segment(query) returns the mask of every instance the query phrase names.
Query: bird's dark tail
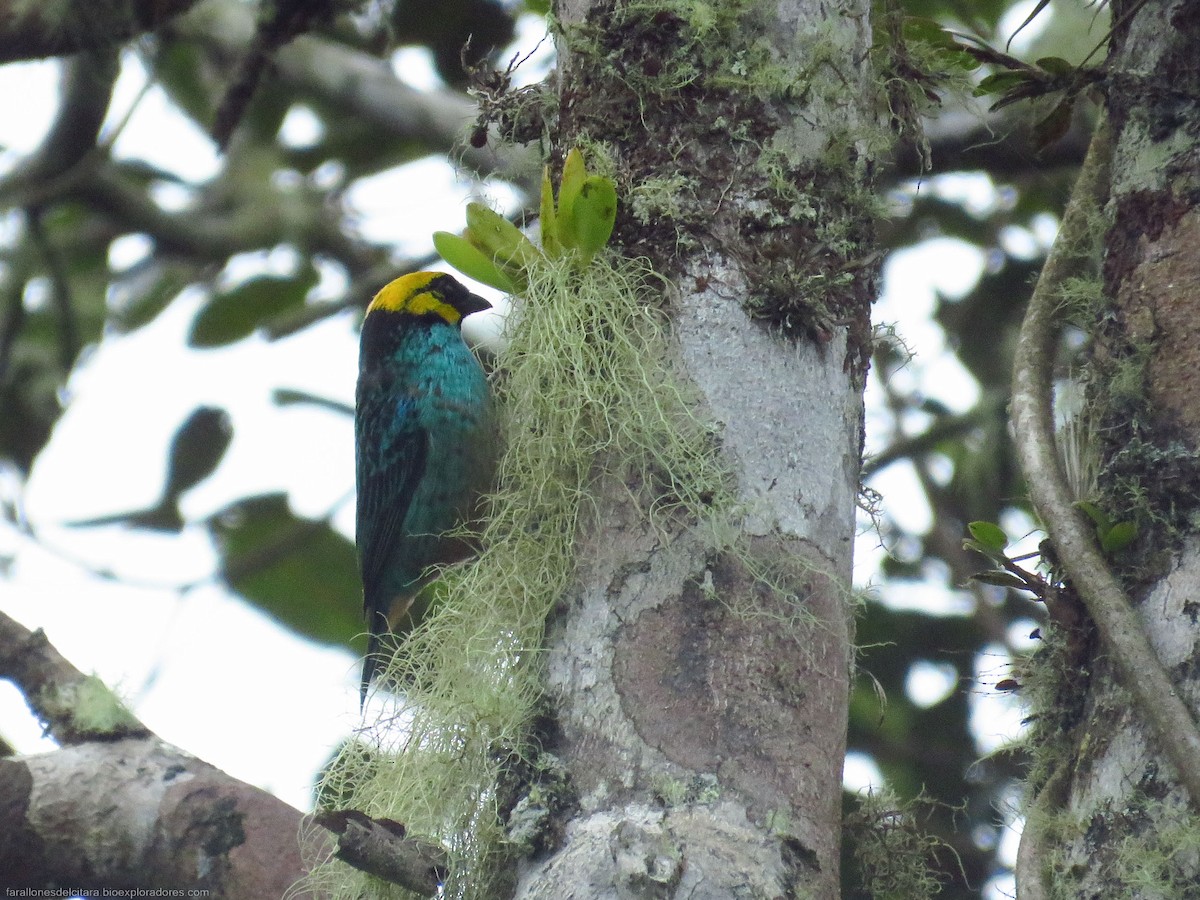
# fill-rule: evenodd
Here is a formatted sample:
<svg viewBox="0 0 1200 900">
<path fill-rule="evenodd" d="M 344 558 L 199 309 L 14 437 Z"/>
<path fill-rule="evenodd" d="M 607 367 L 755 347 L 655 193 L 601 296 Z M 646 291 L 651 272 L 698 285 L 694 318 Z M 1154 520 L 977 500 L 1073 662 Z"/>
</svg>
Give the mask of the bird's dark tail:
<svg viewBox="0 0 1200 900">
<path fill-rule="evenodd" d="M 365 706 L 365 700 L 372 681 L 378 672 L 383 661 L 381 654 L 381 640 L 383 635 L 389 633 L 390 629 L 386 616 L 382 610 L 377 610 L 371 618 L 369 631 L 367 651 L 364 659 L 360 689 L 360 712 Z"/>
</svg>

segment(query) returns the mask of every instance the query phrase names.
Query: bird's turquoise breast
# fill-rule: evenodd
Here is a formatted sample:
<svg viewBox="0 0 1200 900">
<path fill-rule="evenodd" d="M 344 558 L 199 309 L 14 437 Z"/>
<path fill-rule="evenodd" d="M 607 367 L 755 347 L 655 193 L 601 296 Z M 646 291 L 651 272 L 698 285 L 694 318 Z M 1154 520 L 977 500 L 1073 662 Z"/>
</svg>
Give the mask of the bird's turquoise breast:
<svg viewBox="0 0 1200 900">
<path fill-rule="evenodd" d="M 461 541 L 449 540 L 442 536 L 474 517 L 474 503 L 489 488 L 494 465 L 496 435 L 488 385 L 483 370 L 454 327 L 435 325 L 429 329 L 423 346 L 412 353 L 412 348 L 398 348 L 392 361 L 408 371 L 396 381 L 409 386 L 409 396 L 396 398 L 399 405 L 413 404 L 409 409 L 428 438 L 424 472 L 414 493 L 405 518 L 390 585 L 398 593 L 410 588 L 430 565 L 452 562 L 466 555 Z"/>
<path fill-rule="evenodd" d="M 455 520 L 472 512 L 465 507 L 490 477 L 491 466 L 486 463 L 494 450 L 493 418 L 486 378 L 478 362 L 453 330 L 448 328 L 431 330 L 433 341 L 417 380 L 421 397 L 417 419 L 430 437 L 425 473 L 406 521 L 406 530 L 412 533 L 444 531 L 455 524 Z"/>
</svg>

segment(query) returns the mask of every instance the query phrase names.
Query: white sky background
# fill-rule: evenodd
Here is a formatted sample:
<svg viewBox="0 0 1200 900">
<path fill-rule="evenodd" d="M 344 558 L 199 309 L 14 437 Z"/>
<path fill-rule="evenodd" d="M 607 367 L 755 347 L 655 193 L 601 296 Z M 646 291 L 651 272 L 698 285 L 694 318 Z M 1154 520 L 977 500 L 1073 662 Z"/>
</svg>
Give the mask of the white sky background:
<svg viewBox="0 0 1200 900">
<path fill-rule="evenodd" d="M 43 627 L 56 647 L 83 671 L 93 671 L 130 700 L 140 718 L 163 738 L 305 810 L 311 806 L 314 775 L 340 741 L 358 725 L 358 661 L 346 650 L 319 646 L 295 636 L 216 584 L 180 593 L 171 586 L 206 579 L 216 558 L 202 526 L 165 536 L 118 527 L 79 529 L 60 524 L 152 504 L 162 489 L 168 443 L 183 420 L 200 403 L 224 407 L 233 419 L 234 441 L 216 473 L 183 498 L 184 517 L 198 522 L 237 498 L 284 489 L 296 514 L 320 518 L 335 509 L 338 529 L 353 537 L 353 431 L 349 417 L 304 406 L 280 409 L 270 401 L 273 388 L 296 388 L 352 405 L 357 367 L 357 327 L 350 312 L 275 343 L 255 336 L 221 349 L 197 351 L 186 345 L 186 333 L 203 297 L 197 293 L 175 302 L 151 324 L 127 336 L 107 337 L 90 351 L 63 393 L 69 405 L 18 502 L 40 538 L 38 542 L 0 529 L 0 556 L 15 555 L 0 601 L 5 611 L 30 627 Z M 394 245 L 399 255 L 428 249 L 432 230 L 459 227 L 468 190 L 445 164 L 426 159 L 375 178 L 347 196 L 365 235 Z M 114 146 L 117 155 L 140 158 L 197 182 L 213 175 L 219 165 L 212 143 L 174 110 L 158 88 L 141 95 L 145 77 L 134 55 L 128 54 L 109 122 L 137 106 Z M 57 64 L 41 63 L 0 67 L 0 146 L 0 172 L 37 146 L 56 112 Z M 23 753 L 52 749 L 11 684 L 0 682 L 0 733 Z M 242 257 L 230 268 L 244 275 L 288 266 L 292 254 L 281 249 Z M 419 86 L 436 79 L 422 50 L 397 53 L 406 80 Z M 145 240 L 123 239 L 113 247 L 113 265 L 129 265 L 147 251 Z M 284 139 L 302 144 L 317 125 L 301 110 L 286 123 Z M 441 209 L 442 221 L 417 220 L 404 212 L 414 207 Z M 18 488 L 15 476 L 4 475 L 0 487 L 7 497 Z M 332 296 L 342 286 L 334 280 L 317 289 Z M 92 573 L 109 569 L 120 578 L 107 582 Z M 0 237 L 18 224 L 0 219 Z M 159 201 L 176 204 L 184 198 L 170 194 Z M 524 35 L 530 47 L 541 35 Z"/>
<path fill-rule="evenodd" d="M 335 509 L 338 528 L 353 534 L 353 442 L 350 418 L 308 407 L 277 408 L 270 400 L 272 389 L 289 386 L 351 404 L 357 364 L 357 330 L 351 314 L 331 319 L 280 342 L 252 337 L 226 348 L 198 352 L 186 346 L 186 333 L 201 297 L 174 302 L 155 322 L 125 337 L 107 337 L 78 369 L 64 393 L 70 404 L 19 501 L 41 540 L 35 543 L 0 525 L 0 559 L 12 554 L 0 606 L 28 626 L 44 628 L 53 644 L 83 671 L 93 671 L 130 700 L 138 716 L 163 738 L 304 810 L 311 807 L 314 774 L 340 741 L 358 725 L 358 662 L 350 653 L 300 640 L 216 585 L 181 594 L 169 587 L 210 575 L 215 559 L 203 527 L 167 536 L 118 528 L 72 529 L 60 524 L 150 504 L 162 488 L 168 442 L 185 417 L 200 403 L 224 407 L 234 419 L 234 442 L 216 473 L 184 498 L 183 513 L 196 522 L 239 497 L 286 489 L 296 513 L 317 518 Z M 989 262 L 984 252 L 959 240 L 939 239 L 890 257 L 875 321 L 895 323 L 915 359 L 899 377 L 901 390 L 922 390 L 955 411 L 969 408 L 978 390 L 946 348 L 940 328 L 930 319 L 937 293 L 959 296 L 971 288 Z M 380 176 L 348 196 L 364 233 L 406 252 L 427 249 L 433 229 L 459 229 L 467 191 L 446 164 L 427 159 Z M 157 88 L 142 95 L 141 67 L 129 56 L 119 85 L 115 119 L 137 104 L 116 145 L 117 153 L 147 160 L 198 182 L 215 173 L 219 164 L 212 143 L 176 113 Z M 36 146 L 56 113 L 57 67 L 50 63 L 0 66 L 0 146 L 0 173 Z M 896 464 L 879 473 L 872 486 L 883 492 L 887 511 L 908 530 L 924 531 L 929 513 L 909 465 Z M 14 688 L 0 681 L 0 733 L 23 753 L 51 749 Z M 977 691 L 976 733 L 988 747 L 1013 739 L 1019 714 L 1012 700 Z M 984 176 L 929 181 L 919 189 L 962 199 L 981 215 L 1005 199 Z M 920 585 L 888 587 L 887 602 L 951 612 L 963 604 L 934 577 Z M 894 437 L 878 384 L 868 386 L 867 453 L 881 449 Z M 909 695 L 932 705 L 956 687 L 944 671 L 915 665 Z M 883 553 L 874 534 L 864 529 L 856 548 L 856 581 L 870 583 Z M 1037 253 L 1053 238 L 1054 221 L 1008 235 L 1010 252 Z M 418 88 L 436 79 L 422 50 L 398 53 L 398 71 Z M 302 145 L 320 125 L 301 110 L 290 118 L 283 138 Z M 869 760 L 852 757 L 847 764 L 847 783 L 859 785 L 880 779 Z M 240 260 L 246 272 L 288 265 L 286 250 Z M 113 263 L 126 266 L 146 250 L 137 239 L 119 243 Z M 541 36 L 541 24 L 529 17 L 520 42 L 528 50 Z M 0 496 L 10 500 L 18 485 L 14 476 L 0 471 Z M 437 219 L 413 219 L 411 209 L 436 210 Z M 121 578 L 106 582 L 91 572 L 109 568 Z M 915 416 L 902 427 L 915 434 L 924 424 Z M 334 296 L 341 285 L 330 279 L 320 289 Z M 0 218 L 0 242 L 15 225 Z"/>
</svg>

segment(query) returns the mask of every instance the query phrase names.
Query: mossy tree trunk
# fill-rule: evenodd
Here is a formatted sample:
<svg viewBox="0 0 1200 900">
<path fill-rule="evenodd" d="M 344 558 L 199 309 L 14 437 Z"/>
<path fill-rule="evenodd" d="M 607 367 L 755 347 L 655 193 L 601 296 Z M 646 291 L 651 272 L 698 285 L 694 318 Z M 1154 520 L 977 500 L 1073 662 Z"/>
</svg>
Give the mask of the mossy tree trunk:
<svg viewBox="0 0 1200 900">
<path fill-rule="evenodd" d="M 610 160 L 624 203 L 616 234 L 624 254 L 648 256 L 672 286 L 665 296 L 682 377 L 698 388 L 702 416 L 713 422 L 736 487 L 734 526 L 716 535 L 710 523 L 657 528 L 639 512 L 654 485 L 602 483 L 594 520 L 579 544 L 578 582 L 550 621 L 549 686 L 556 726 L 547 746 L 564 760 L 580 803 L 563 821 L 564 840 L 552 855 L 522 865 L 518 897 L 615 896 L 837 896 L 841 781 L 852 652 L 851 558 L 861 442 L 862 398 L 875 270 L 870 239 L 869 148 L 877 138 L 867 54 L 871 39 L 865 1 L 722 2 L 710 5 L 559 2 L 561 73 L 556 151 L 581 143 Z"/>
<path fill-rule="evenodd" d="M 1169 727 L 1183 751 L 1168 750 L 1157 706 L 1166 708 L 1170 690 L 1157 700 L 1138 697 L 1134 683 L 1147 680 L 1112 641 L 1091 606 L 1078 627 L 1061 630 L 1060 652 L 1043 654 L 1033 678 L 1053 677 L 1055 702 L 1037 711 L 1035 757 L 1043 760 L 1035 779 L 1018 880 L 1019 895 L 1026 898 L 1193 897 L 1200 882 L 1198 796 L 1190 795 L 1174 761 L 1196 753 L 1195 717 L 1200 707 L 1199 647 L 1200 543 L 1197 536 L 1200 508 L 1200 349 L 1195 323 L 1200 321 L 1200 168 L 1196 137 L 1200 130 L 1200 65 L 1194 50 L 1200 37 L 1200 5 L 1195 2 L 1131 3 L 1114 4 L 1115 31 L 1106 80 L 1107 111 L 1112 135 L 1111 176 L 1103 220 L 1102 282 L 1104 302 L 1094 328 L 1090 388 L 1100 472 L 1098 500 L 1114 518 L 1138 522 L 1134 547 L 1106 560 L 1122 580 L 1151 648 L 1187 708 L 1180 725 Z"/>
</svg>

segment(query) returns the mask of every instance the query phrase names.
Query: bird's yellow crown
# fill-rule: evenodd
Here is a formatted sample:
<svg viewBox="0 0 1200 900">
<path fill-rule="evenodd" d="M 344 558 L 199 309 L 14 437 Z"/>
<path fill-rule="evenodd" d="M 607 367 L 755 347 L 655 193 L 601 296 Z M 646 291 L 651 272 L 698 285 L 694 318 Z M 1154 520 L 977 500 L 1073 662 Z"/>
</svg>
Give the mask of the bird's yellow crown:
<svg viewBox="0 0 1200 900">
<path fill-rule="evenodd" d="M 462 321 L 462 313 L 444 299 L 441 292 L 433 282 L 449 277 L 445 273 L 425 271 L 407 274 L 390 282 L 377 293 L 367 308 L 367 314 L 377 311 L 386 311 L 422 315 L 433 313 L 444 319 L 448 324 L 455 325 Z"/>
</svg>

